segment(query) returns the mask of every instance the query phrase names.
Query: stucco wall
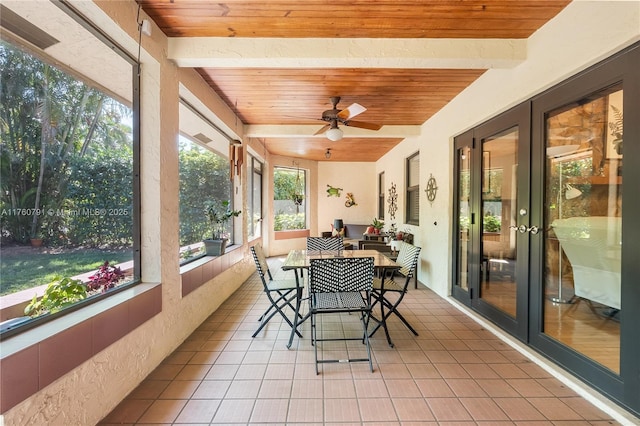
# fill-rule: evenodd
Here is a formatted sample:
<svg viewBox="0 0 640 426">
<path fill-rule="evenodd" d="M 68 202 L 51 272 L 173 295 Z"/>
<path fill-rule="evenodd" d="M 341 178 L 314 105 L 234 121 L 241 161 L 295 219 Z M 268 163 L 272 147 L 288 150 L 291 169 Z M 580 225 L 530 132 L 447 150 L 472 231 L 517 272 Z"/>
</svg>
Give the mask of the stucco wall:
<svg viewBox="0 0 640 426">
<path fill-rule="evenodd" d="M 340 218 L 347 224 L 369 224 L 377 214 L 377 177 L 375 163 L 351 163 L 323 161 L 318 163 L 318 180 L 317 184 L 318 202 L 317 214 L 318 218 L 318 229 L 311 235 L 318 236 L 325 231 L 330 231 L 334 220 Z M 327 184 L 342 189 L 340 197 L 327 197 Z M 351 207 L 345 207 L 346 193 L 353 193 L 354 201 L 358 204 Z"/>
</svg>

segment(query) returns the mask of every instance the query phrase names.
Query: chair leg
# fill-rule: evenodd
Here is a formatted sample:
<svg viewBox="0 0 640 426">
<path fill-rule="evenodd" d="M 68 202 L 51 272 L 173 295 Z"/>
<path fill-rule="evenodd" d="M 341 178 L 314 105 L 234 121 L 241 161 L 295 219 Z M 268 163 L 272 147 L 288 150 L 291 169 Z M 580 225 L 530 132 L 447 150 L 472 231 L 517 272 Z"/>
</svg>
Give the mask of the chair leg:
<svg viewBox="0 0 640 426">
<path fill-rule="evenodd" d="M 289 341 L 287 345 L 287 349 L 290 349 L 292 345 L 294 333 L 298 335 L 301 339 L 302 336 L 297 328 L 300 323 L 297 319 L 303 319 L 300 314 L 300 308 L 302 300 L 303 292 L 302 287 L 296 287 L 296 305 L 294 311 L 294 321 L 292 327 L 292 331 L 290 335 Z"/>
<path fill-rule="evenodd" d="M 316 320 L 316 316 L 313 312 L 311 315 L 311 332 L 312 336 L 311 341 L 314 348 L 315 363 L 316 375 L 320 374 L 319 373 L 318 364 L 318 352 L 317 337 Z"/>
<path fill-rule="evenodd" d="M 383 291 L 375 295 L 376 300 L 373 305 L 380 303 L 381 316 L 380 320 L 373 318 L 377 323 L 376 327 L 369 333 L 370 338 L 376 333 L 380 327 L 384 328 L 386 337 L 390 347 L 395 347 L 391 340 L 386 321 L 394 313 L 416 337 L 419 335 L 417 332 L 402 315 L 397 309 L 403 299 L 404 293 L 401 294 L 394 304 L 384 297 L 384 291 Z M 384 308 L 388 308 L 386 314 Z"/>
<path fill-rule="evenodd" d="M 267 296 L 271 302 L 271 306 L 265 312 L 261 318 L 262 318 L 261 324 L 251 337 L 256 337 L 257 335 L 276 314 L 279 313 L 285 321 L 290 327 L 294 328 L 294 325 L 291 321 L 282 310 L 285 306 L 292 306 L 291 301 L 298 296 L 297 295 L 289 298 L 285 298 L 290 292 L 295 290 L 285 292 L 283 295 L 279 292 L 277 293 L 282 295 L 275 300 L 268 291 Z M 299 337 L 303 337 L 302 336 L 299 331 L 295 328 L 295 332 Z M 265 317 L 270 310 L 274 309 L 269 315 Z M 294 315 L 300 315 L 297 311 Z"/>
<path fill-rule="evenodd" d="M 398 308 L 404 296 L 404 293 L 402 293 L 396 302 L 392 303 L 387 299 L 383 297 L 382 303 L 388 308 L 388 311 L 385 319 L 390 317 L 394 313 L 405 325 L 415 336 L 419 335 L 415 329 L 408 322 L 399 311 Z"/>
<path fill-rule="evenodd" d="M 372 361 L 370 344 L 368 332 L 367 332 L 369 324 L 370 316 L 370 312 L 363 312 L 361 320 L 362 320 L 364 339 L 364 343 L 366 347 L 367 352 L 367 356 L 371 372 L 373 372 L 373 365 Z"/>
<path fill-rule="evenodd" d="M 275 290 L 279 296 L 276 300 L 276 304 L 277 303 L 281 300 L 285 300 L 285 298 L 292 290 L 287 291 L 283 293 L 283 292 L 279 290 Z M 258 321 L 262 321 L 265 316 L 267 316 L 274 307 L 273 303 L 261 316 L 258 320 Z M 290 303 L 291 299 L 290 299 L 286 301 L 288 305 L 291 309 L 295 311 L 295 307 Z"/>
</svg>

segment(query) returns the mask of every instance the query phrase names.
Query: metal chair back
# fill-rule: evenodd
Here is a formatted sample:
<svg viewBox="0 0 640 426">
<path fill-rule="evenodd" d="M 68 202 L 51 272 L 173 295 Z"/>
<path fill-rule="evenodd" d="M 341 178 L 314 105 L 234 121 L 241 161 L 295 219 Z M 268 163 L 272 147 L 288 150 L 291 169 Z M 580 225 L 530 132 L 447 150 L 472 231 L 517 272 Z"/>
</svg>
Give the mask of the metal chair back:
<svg viewBox="0 0 640 426">
<path fill-rule="evenodd" d="M 332 237 L 328 238 L 320 237 L 307 237 L 306 244 L 306 249 L 309 251 L 339 251 L 344 249 L 343 237 Z"/>
</svg>

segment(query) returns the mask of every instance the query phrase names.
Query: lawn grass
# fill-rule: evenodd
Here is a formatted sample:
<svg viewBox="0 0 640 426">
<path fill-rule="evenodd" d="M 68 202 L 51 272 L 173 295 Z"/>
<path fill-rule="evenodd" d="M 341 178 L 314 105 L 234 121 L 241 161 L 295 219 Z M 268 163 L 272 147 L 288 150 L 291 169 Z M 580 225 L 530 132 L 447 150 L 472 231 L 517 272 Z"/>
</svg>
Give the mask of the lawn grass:
<svg viewBox="0 0 640 426">
<path fill-rule="evenodd" d="M 26 247 L 3 247 L 0 257 L 0 296 L 39 286 L 50 282 L 56 275 L 67 276 L 71 277 L 95 270 L 107 260 L 112 264 L 128 261 L 132 259 L 132 250 L 68 249 L 57 250 L 37 249 Z"/>
</svg>

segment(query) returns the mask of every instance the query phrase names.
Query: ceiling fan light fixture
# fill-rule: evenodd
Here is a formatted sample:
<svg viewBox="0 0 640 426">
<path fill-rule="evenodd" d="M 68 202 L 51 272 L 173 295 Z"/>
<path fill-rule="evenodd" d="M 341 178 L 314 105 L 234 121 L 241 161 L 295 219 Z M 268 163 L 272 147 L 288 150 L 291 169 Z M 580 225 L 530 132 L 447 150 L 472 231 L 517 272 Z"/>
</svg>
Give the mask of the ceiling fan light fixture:
<svg viewBox="0 0 640 426">
<path fill-rule="evenodd" d="M 341 140 L 343 136 L 343 132 L 341 129 L 336 127 L 332 127 L 325 132 L 325 136 L 330 140 L 335 142 Z"/>
</svg>

